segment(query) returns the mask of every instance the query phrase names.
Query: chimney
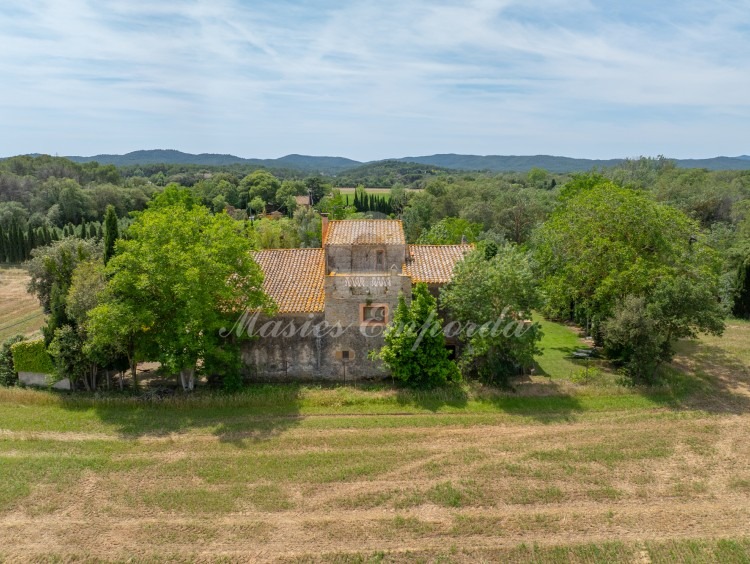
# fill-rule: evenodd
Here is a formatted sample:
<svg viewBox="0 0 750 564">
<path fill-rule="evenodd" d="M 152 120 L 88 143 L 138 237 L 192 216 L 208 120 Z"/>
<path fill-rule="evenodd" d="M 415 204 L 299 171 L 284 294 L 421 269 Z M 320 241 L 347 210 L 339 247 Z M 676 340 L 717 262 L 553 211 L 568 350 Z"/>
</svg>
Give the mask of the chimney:
<svg viewBox="0 0 750 564">
<path fill-rule="evenodd" d="M 322 246 L 325 245 L 328 229 L 328 224 L 329 222 L 328 217 L 328 213 L 321 213 L 321 242 Z"/>
</svg>

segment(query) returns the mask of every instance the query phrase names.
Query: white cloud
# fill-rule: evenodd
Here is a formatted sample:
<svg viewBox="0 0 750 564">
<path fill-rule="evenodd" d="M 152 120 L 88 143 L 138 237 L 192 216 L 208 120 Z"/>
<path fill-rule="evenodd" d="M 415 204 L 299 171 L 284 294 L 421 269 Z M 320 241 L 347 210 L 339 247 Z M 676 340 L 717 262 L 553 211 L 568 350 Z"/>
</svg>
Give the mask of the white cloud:
<svg viewBox="0 0 750 564">
<path fill-rule="evenodd" d="M 5 78 L 0 94 L 0 128 L 7 133 L 0 142 L 0 154 L 46 151 L 72 155 L 163 147 L 267 157 L 288 153 L 337 154 L 363 159 L 442 151 L 488 153 L 552 153 L 599 157 L 656 152 L 682 157 L 748 152 L 744 133 L 750 124 L 750 47 L 748 2 L 635 3 L 614 13 L 611 3 L 555 0 L 480 0 L 473 2 L 329 2 L 152 1 L 140 0 L 103 3 L 81 0 L 29 4 L 11 0 L 0 11 L 0 72 Z"/>
</svg>

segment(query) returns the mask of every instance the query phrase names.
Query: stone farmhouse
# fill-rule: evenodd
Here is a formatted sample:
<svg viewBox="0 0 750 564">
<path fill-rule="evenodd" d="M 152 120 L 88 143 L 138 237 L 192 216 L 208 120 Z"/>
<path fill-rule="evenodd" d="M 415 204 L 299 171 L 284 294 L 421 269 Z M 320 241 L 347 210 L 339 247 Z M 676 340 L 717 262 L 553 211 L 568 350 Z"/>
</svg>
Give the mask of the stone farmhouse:
<svg viewBox="0 0 750 564">
<path fill-rule="evenodd" d="M 454 267 L 474 246 L 470 245 L 407 245 L 401 220 L 372 219 L 331 221 L 324 215 L 322 219 L 322 248 L 307 248 L 264 250 L 256 253 L 255 258 L 265 274 L 264 289 L 276 302 L 279 311 L 273 320 L 258 320 L 252 332 L 257 337 L 243 344 L 242 358 L 253 378 L 263 380 L 350 380 L 388 376 L 381 362 L 368 359 L 368 353 L 383 346 L 383 331 L 395 311 L 400 292 L 410 299 L 413 283 L 426 282 L 433 292 L 451 280 Z"/>
</svg>

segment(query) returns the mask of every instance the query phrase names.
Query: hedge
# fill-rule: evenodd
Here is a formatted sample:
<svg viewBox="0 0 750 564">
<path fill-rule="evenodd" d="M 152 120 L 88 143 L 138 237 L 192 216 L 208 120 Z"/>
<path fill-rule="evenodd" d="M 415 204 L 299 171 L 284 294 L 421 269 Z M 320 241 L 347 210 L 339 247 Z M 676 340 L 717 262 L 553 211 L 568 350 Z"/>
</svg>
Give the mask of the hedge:
<svg viewBox="0 0 750 564">
<path fill-rule="evenodd" d="M 55 369 L 52 360 L 46 349 L 43 338 L 38 340 L 18 342 L 11 346 L 11 351 L 16 372 L 30 372 L 46 374 L 55 374 Z"/>
</svg>

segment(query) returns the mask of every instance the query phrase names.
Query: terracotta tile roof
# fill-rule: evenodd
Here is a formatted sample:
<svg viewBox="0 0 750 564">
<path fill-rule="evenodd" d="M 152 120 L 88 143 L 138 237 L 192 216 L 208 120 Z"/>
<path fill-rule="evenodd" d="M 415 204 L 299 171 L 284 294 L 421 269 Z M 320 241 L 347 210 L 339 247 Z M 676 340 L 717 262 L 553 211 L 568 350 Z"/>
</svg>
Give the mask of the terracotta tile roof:
<svg viewBox="0 0 750 564">
<path fill-rule="evenodd" d="M 379 244 L 405 245 L 405 238 L 401 220 L 362 219 L 364 220 L 338 220 L 330 221 L 325 242 L 325 245 L 349 245 L 360 244 L 364 245 Z"/>
<path fill-rule="evenodd" d="M 263 289 L 278 304 L 278 313 L 302 313 L 323 312 L 325 299 L 324 282 L 325 277 L 324 250 L 319 248 L 312 249 L 287 249 L 263 250 L 254 253 L 254 258 L 265 274 Z"/>
<path fill-rule="evenodd" d="M 411 277 L 413 283 L 421 282 L 430 283 L 446 283 L 451 280 L 454 267 L 466 254 L 474 249 L 474 245 L 468 244 L 458 245 L 408 245 L 408 259 L 403 268 L 403 273 Z"/>
</svg>

